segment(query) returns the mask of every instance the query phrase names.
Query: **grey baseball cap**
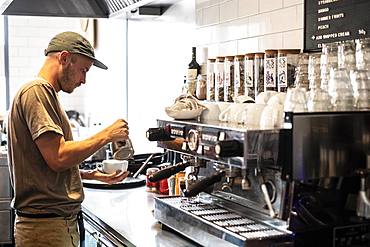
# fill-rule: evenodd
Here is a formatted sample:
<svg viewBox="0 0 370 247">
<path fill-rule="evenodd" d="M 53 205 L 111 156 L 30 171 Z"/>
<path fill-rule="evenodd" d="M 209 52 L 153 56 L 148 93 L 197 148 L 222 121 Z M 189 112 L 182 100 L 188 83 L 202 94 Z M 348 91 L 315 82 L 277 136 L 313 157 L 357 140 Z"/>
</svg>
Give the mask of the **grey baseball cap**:
<svg viewBox="0 0 370 247">
<path fill-rule="evenodd" d="M 102 69 L 108 69 L 108 67 L 101 62 L 95 58 L 94 50 L 89 41 L 81 35 L 77 33 L 68 31 L 69 32 L 63 32 L 58 34 L 51 39 L 47 47 L 44 52 L 45 56 L 52 52 L 57 52 L 65 50 L 70 52 L 80 54 L 88 57 L 93 60 L 93 65 Z"/>
</svg>

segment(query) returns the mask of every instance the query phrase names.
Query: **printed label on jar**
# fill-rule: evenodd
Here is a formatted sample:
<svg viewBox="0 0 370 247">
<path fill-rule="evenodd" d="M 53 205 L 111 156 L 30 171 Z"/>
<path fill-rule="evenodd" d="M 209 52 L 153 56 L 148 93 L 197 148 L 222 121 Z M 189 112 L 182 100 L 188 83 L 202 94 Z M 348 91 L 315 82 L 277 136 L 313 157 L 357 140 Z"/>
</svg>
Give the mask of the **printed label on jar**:
<svg viewBox="0 0 370 247">
<path fill-rule="evenodd" d="M 223 101 L 224 99 L 224 68 L 223 64 L 217 64 L 215 74 L 216 78 L 214 79 L 216 80 L 215 85 L 215 100 L 218 101 Z"/>
<path fill-rule="evenodd" d="M 254 61 L 252 60 L 247 60 L 246 63 L 245 67 L 246 67 L 245 79 L 245 83 L 246 87 L 253 87 L 253 82 L 254 66 Z"/>
<path fill-rule="evenodd" d="M 240 68 L 239 70 L 240 63 L 239 61 L 235 61 L 234 64 L 234 79 L 235 87 L 238 88 L 240 87 Z"/>
<path fill-rule="evenodd" d="M 270 88 L 272 87 L 276 87 L 276 58 L 266 58 L 265 61 L 265 86 Z"/>
<path fill-rule="evenodd" d="M 286 87 L 287 87 L 287 57 L 279 57 L 278 60 L 278 82 L 279 88 Z"/>
</svg>

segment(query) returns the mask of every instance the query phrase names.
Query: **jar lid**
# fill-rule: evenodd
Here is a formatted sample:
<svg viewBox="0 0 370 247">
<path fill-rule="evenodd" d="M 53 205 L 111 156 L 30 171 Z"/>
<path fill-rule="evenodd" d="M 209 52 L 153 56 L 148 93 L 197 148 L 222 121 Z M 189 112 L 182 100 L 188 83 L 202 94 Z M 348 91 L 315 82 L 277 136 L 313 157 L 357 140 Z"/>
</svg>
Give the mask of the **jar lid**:
<svg viewBox="0 0 370 247">
<path fill-rule="evenodd" d="M 219 57 L 216 57 L 216 60 L 220 61 L 224 61 L 225 57 L 221 56 L 217 56 Z"/>
<path fill-rule="evenodd" d="M 298 54 L 302 51 L 299 49 L 280 49 L 279 48 L 278 53 L 291 54 Z"/>
<path fill-rule="evenodd" d="M 255 57 L 264 57 L 265 53 L 255 53 Z"/>
<path fill-rule="evenodd" d="M 244 57 L 244 55 L 236 55 L 235 58 L 239 59 L 243 59 Z"/>
<path fill-rule="evenodd" d="M 246 56 L 244 57 L 250 58 L 248 59 L 254 58 L 256 53 L 248 53 L 244 55 Z"/>
<path fill-rule="evenodd" d="M 278 52 L 278 50 L 274 50 L 273 49 L 269 50 L 265 50 L 265 54 L 272 55 L 279 53 Z"/>
<path fill-rule="evenodd" d="M 217 60 L 214 58 L 209 58 L 208 60 L 211 62 L 215 62 Z"/>
<path fill-rule="evenodd" d="M 226 56 L 226 59 L 229 60 L 233 60 L 234 58 L 234 56 Z"/>
</svg>

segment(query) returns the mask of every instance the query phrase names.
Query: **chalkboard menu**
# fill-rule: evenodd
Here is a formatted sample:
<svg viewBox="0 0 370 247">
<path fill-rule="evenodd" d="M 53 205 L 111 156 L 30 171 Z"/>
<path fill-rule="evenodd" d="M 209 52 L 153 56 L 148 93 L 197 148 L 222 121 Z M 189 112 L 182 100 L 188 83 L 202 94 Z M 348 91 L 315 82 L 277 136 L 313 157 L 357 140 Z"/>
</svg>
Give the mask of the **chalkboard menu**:
<svg viewBox="0 0 370 247">
<path fill-rule="evenodd" d="M 304 50 L 308 51 L 312 51 L 320 49 L 323 43 L 327 43 L 364 37 L 370 37 L 370 0 L 305 0 L 304 9 L 305 7 L 304 42 Z"/>
</svg>

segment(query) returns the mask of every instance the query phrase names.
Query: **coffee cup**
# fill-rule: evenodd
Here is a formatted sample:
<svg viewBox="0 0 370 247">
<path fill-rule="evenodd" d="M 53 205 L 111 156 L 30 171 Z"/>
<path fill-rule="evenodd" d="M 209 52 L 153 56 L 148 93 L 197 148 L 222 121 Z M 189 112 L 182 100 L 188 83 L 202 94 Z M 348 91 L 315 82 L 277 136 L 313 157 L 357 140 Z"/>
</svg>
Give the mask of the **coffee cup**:
<svg viewBox="0 0 370 247">
<path fill-rule="evenodd" d="M 207 121 L 218 121 L 220 112 L 220 108 L 217 102 L 202 102 L 202 103 L 206 108 L 202 113 L 200 117 L 202 122 Z"/>
<path fill-rule="evenodd" d="M 268 91 L 270 90 L 262 92 L 261 93 L 257 95 L 255 102 L 259 104 L 267 104 L 268 100 L 273 96 L 279 92 L 273 91 Z"/>
<path fill-rule="evenodd" d="M 249 103 L 251 104 L 246 104 L 245 110 L 244 111 L 243 122 L 245 125 L 253 127 L 254 126 L 259 126 L 262 112 L 264 108 L 267 105 L 263 104 Z"/>
<path fill-rule="evenodd" d="M 127 171 L 128 167 L 128 161 L 126 160 L 121 160 L 109 159 L 107 160 L 103 160 L 103 162 L 98 164 L 97 167 L 98 170 L 103 173 L 107 173 L 108 174 L 113 173 L 119 170 L 120 171 Z"/>
<path fill-rule="evenodd" d="M 283 105 L 279 104 L 275 105 L 266 105 L 262 112 L 260 122 L 260 127 L 265 128 L 269 128 L 282 127 L 284 120 L 284 109 Z"/>
<path fill-rule="evenodd" d="M 240 123 L 242 122 L 243 112 L 247 104 L 241 103 L 232 103 L 225 109 L 220 113 L 219 118 L 220 121 L 225 122 Z"/>
</svg>

